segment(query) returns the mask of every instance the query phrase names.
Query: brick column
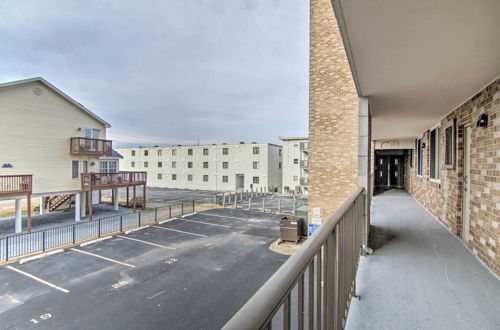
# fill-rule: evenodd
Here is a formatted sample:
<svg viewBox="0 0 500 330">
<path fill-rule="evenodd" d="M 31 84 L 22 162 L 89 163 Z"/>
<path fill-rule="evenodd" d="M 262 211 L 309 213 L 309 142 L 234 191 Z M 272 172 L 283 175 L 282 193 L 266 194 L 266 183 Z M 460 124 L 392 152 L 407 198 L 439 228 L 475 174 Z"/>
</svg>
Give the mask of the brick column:
<svg viewBox="0 0 500 330">
<path fill-rule="evenodd" d="M 310 0 L 310 72 L 309 103 L 309 139 L 310 155 L 309 162 L 310 166 L 309 179 L 309 218 L 313 213 L 313 208 L 321 207 L 321 217 L 323 221 L 349 196 L 355 191 L 358 185 L 358 118 L 359 106 L 358 97 L 346 54 L 330 0 Z"/>
</svg>

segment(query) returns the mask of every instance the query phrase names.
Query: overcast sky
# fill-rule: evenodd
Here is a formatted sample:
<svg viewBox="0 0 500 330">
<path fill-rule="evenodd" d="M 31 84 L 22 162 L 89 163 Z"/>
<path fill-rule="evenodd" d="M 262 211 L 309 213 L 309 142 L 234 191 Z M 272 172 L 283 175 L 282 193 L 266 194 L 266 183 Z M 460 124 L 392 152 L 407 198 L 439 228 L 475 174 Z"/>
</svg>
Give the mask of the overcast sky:
<svg viewBox="0 0 500 330">
<path fill-rule="evenodd" d="M 280 142 L 278 136 L 307 136 L 308 89 L 308 0 L 192 0 L 134 1 L 74 0 L 45 1 L 0 0 L 0 82 L 41 76 L 110 123 L 109 137 L 114 138 L 116 146 L 131 143 L 135 145 L 191 143 L 250 142 Z"/>
</svg>

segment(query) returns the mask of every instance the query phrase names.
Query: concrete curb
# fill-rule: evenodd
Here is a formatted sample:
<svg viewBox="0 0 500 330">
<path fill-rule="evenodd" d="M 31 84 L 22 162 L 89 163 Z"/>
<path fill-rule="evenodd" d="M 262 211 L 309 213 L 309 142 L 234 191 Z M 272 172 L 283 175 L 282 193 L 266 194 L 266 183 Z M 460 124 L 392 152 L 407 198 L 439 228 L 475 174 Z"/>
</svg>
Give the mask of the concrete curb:
<svg viewBox="0 0 500 330">
<path fill-rule="evenodd" d="M 19 264 L 23 264 L 27 262 L 42 258 L 46 256 L 52 255 L 57 253 L 64 252 L 64 249 L 59 249 L 57 250 L 56 250 L 40 254 L 35 256 L 24 258 L 19 260 Z"/>
</svg>

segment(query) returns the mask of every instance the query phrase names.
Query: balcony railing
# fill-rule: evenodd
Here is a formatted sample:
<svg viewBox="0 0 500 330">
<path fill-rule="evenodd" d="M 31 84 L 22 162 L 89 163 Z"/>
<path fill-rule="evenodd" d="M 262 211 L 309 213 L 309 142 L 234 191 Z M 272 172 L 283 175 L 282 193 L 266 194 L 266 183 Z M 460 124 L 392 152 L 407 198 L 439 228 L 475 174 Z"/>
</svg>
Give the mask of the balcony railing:
<svg viewBox="0 0 500 330">
<path fill-rule="evenodd" d="M 300 184 L 304 186 L 307 186 L 308 184 L 308 178 L 300 178 Z"/>
<path fill-rule="evenodd" d="M 81 173 L 82 183 L 82 189 L 85 190 L 98 189 L 102 189 L 131 186 L 138 185 L 145 185 L 147 181 L 147 172 L 116 172 L 112 173 Z"/>
<path fill-rule="evenodd" d="M 334 212 L 308 240 L 282 266 L 250 299 L 233 317 L 224 327 L 225 330 L 291 328 L 304 329 L 342 329 L 345 325 L 350 301 L 355 295 L 355 280 L 361 248 L 366 239 L 367 218 L 365 214 L 365 196 L 364 189 L 360 188 Z"/>
<path fill-rule="evenodd" d="M 301 160 L 300 163 L 300 165 L 302 168 L 306 168 L 307 170 L 308 166 L 308 160 Z"/>
<path fill-rule="evenodd" d="M 308 142 L 301 142 L 300 145 L 300 150 L 303 151 L 308 151 Z"/>
<path fill-rule="evenodd" d="M 103 156 L 110 156 L 112 153 L 112 140 L 105 140 L 88 138 L 78 137 L 71 137 L 71 149 L 70 151 L 72 155 L 80 155 Z"/>
<path fill-rule="evenodd" d="M 0 176 L 0 197 L 14 196 L 23 195 L 30 195 L 32 192 L 32 175 L 7 175 L 3 176 Z"/>
</svg>

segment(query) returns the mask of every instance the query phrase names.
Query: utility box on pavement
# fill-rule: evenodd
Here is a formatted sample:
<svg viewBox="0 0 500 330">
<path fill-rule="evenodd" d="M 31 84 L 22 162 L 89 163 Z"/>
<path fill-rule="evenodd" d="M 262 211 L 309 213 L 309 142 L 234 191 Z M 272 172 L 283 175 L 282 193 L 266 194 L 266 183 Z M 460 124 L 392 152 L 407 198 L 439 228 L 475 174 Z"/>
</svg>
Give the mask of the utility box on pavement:
<svg viewBox="0 0 500 330">
<path fill-rule="evenodd" d="M 294 241 L 296 244 L 300 241 L 302 234 L 303 219 L 298 217 L 292 216 L 284 216 L 280 221 L 280 227 L 281 241 Z"/>
</svg>

